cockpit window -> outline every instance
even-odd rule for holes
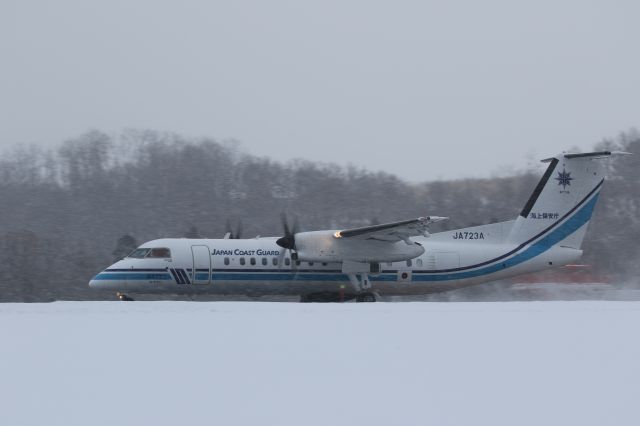
[[[152,258],[170,258],[171,254],[170,249],[166,248],[152,248],[147,256],[147,257]]]
[[[170,249],[166,248],[137,248],[126,257],[133,258],[171,258],[171,254]]]
[[[148,248],[139,248],[134,250],[126,257],[133,258],[143,258],[152,250]]]

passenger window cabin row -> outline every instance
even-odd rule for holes
[[[279,260],[276,256],[270,259],[273,266],[279,266]],[[286,256],[283,260],[284,266],[291,266],[291,259]],[[245,266],[247,262],[245,257],[240,257],[238,261],[240,265]],[[262,256],[261,261],[262,266],[268,266],[268,258]],[[252,257],[248,259],[250,265],[255,266],[257,262],[256,258]],[[423,261],[419,257],[416,261],[416,266],[421,267],[423,266]],[[232,259],[225,257],[224,260],[224,265],[230,265]],[[412,260],[406,260],[406,267],[411,267],[413,263]],[[385,264],[389,267],[393,266],[393,262],[388,262]],[[296,262],[296,266],[300,266],[302,262],[298,260],[294,262]],[[306,262],[309,266],[313,266],[315,262]],[[326,266],[329,264],[323,261],[321,266]]]
[[[278,266],[280,260],[276,257],[272,257],[271,262],[272,266]],[[238,260],[239,264],[243,266],[247,264],[247,259],[244,257],[240,257]],[[267,266],[269,263],[268,258],[263,257],[259,260],[263,266]],[[235,259],[230,259],[229,257],[224,257],[224,265],[230,265],[233,260],[235,263]],[[257,258],[251,257],[248,262],[251,266],[257,265]],[[285,257],[283,260],[283,264],[286,266],[291,266],[291,259]],[[313,266],[315,262],[306,262],[309,266]],[[303,263],[300,261],[296,261],[296,265],[299,266]],[[327,267],[328,263],[324,262],[323,261],[322,265]]]

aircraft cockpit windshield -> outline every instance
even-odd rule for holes
[[[169,248],[137,248],[126,257],[131,258],[139,258],[137,259],[144,258],[171,258],[171,253]]]

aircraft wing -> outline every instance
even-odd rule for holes
[[[448,219],[447,217],[429,216],[419,218],[389,223],[349,229],[338,231],[334,234],[338,238],[368,239],[392,242],[404,241],[408,242],[410,237],[415,236],[428,235],[427,229],[429,224]]]

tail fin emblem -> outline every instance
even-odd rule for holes
[[[565,171],[564,167],[562,172],[558,172],[558,177],[554,179],[558,180],[558,185],[562,185],[564,190],[566,190],[566,187],[571,185],[571,180],[575,179],[570,177],[571,173],[572,172],[566,172],[566,169]]]

